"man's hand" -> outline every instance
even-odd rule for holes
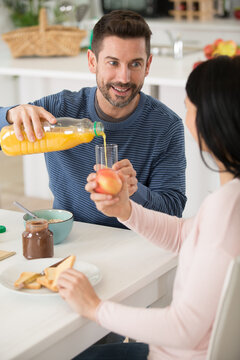
[[[92,286],[86,276],[82,273],[74,269],[69,269],[61,273],[58,280],[58,284],[59,292],[62,298],[70,305],[72,309],[81,315],[90,319],[91,320],[96,321],[96,310],[101,301],[96,294]]]
[[[11,124],[13,124],[14,129],[17,139],[21,141],[24,139],[23,135],[21,130],[24,129],[28,138],[32,143],[36,138],[40,140],[43,136],[43,129],[41,124],[41,120],[45,120],[52,124],[57,122],[56,118],[42,107],[26,104],[24,105],[20,105],[10,109],[7,113],[7,121]]]
[[[128,159],[124,159],[119,161],[112,166],[112,168],[122,174],[125,178],[127,182],[129,196],[133,195],[137,190],[138,188],[138,184],[137,186],[138,181],[136,177],[136,172],[133,167],[131,163]]]

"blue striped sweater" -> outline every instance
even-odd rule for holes
[[[186,202],[185,191],[185,171],[186,165],[184,145],[184,131],[181,119],[161,102],[141,92],[140,100],[136,109],[127,119],[117,123],[103,121],[97,115],[94,104],[96,88],[93,88],[84,88],[77,92],[72,92],[65,90],[57,94],[51,95],[34,102],[32,104],[43,107],[57,117],[88,118],[93,121],[101,121],[104,126],[108,143],[117,143],[119,150],[119,160],[126,158],[130,160],[137,173],[138,183],[138,191],[130,198],[147,208],[181,217]],[[102,143],[102,138],[95,137],[91,143],[83,144],[68,150],[56,152],[46,153],[45,158],[49,176],[49,185],[54,197],[54,208],[70,210],[74,215],[74,220],[116,227],[125,227],[113,217],[107,217],[97,210],[89,195],[85,190],[86,179],[89,173],[93,171],[93,167],[95,163],[95,153],[94,148],[96,144]],[[9,108],[0,108],[0,127],[7,125],[6,114]]]

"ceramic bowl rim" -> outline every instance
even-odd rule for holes
[[[36,210],[31,211],[34,213],[36,211],[62,211],[70,214],[71,216],[67,219],[60,221],[62,222],[53,223],[49,223],[49,225],[54,225],[66,222],[72,219],[74,220],[73,217],[73,213],[67,210],[59,209],[40,209]],[[23,216],[23,220],[26,221],[33,219],[31,218],[27,220],[25,218],[26,215],[32,216],[27,213],[26,212]]]

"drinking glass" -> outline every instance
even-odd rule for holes
[[[118,160],[118,145],[116,144],[106,144],[106,155],[105,152],[104,144],[100,144],[102,145],[97,145],[95,146],[96,164],[96,171],[100,170],[98,169],[109,167],[107,168],[112,168],[113,164],[117,162]]]

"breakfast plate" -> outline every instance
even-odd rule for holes
[[[42,259],[28,260],[24,260],[20,261],[13,265],[5,269],[0,275],[0,284],[5,287],[15,292],[20,294],[31,295],[58,295],[58,293],[52,291],[44,287],[40,289],[36,290],[30,289],[24,289],[19,290],[14,287],[14,283],[18,278],[22,272],[40,272],[51,265],[56,263],[63,259],[59,258],[40,258]],[[101,279],[101,275],[99,269],[93,264],[81,261],[76,261],[73,268],[80,271],[86,275],[93,286],[95,286]]]

